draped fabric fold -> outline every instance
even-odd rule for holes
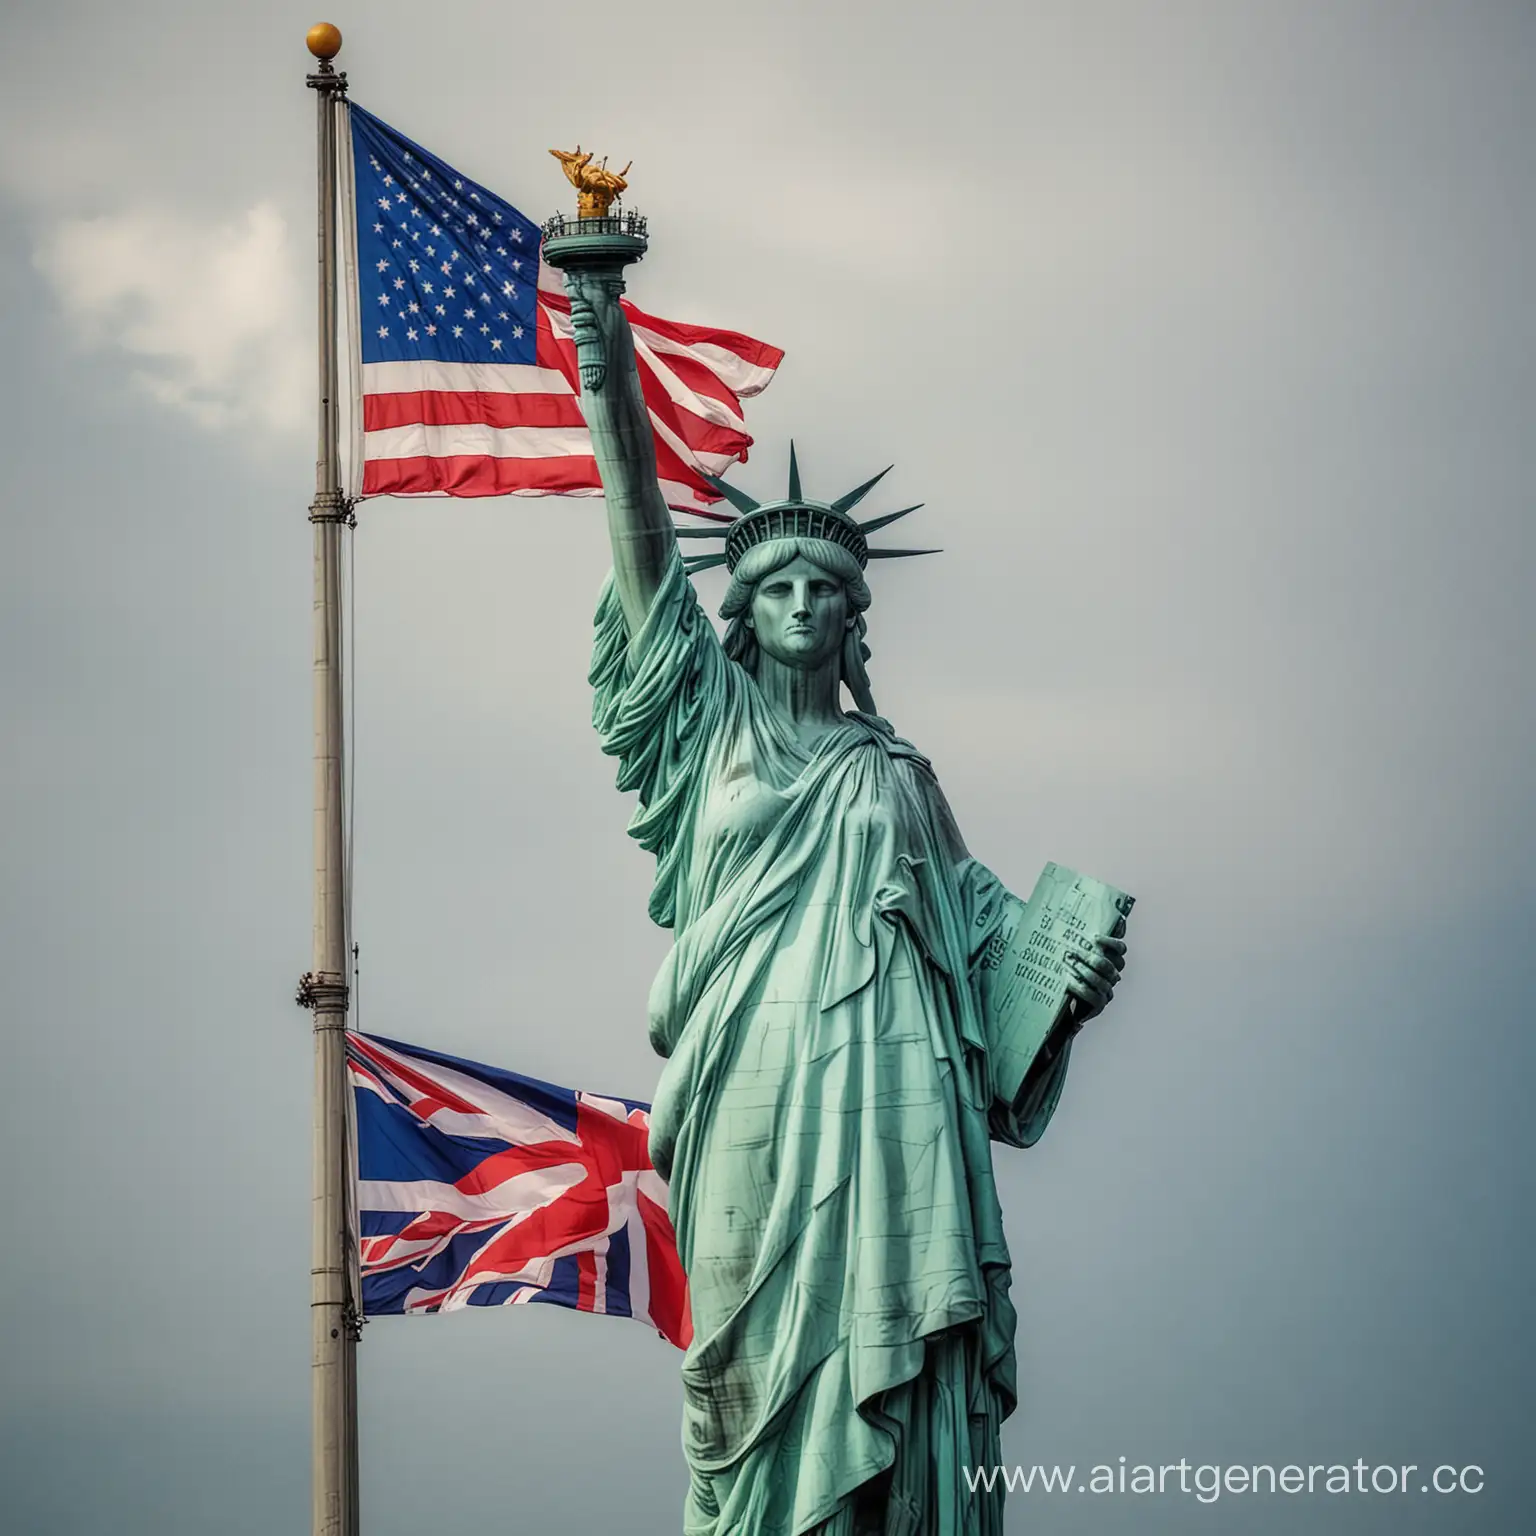
[[[990,1137],[1029,1146],[1054,1112],[1069,1053],[1065,1049],[1021,1087],[994,1084],[973,964],[1001,918],[1000,884],[966,852],[927,759],[877,717],[854,714],[810,752],[787,732],[743,669],[727,658],[676,558],[641,629],[629,636],[610,582],[599,601],[592,667],[595,725],[619,766],[618,786],[640,795],[630,832],[657,860],[650,915],[676,936],[650,994],[650,1039],[667,1061],[652,1109],[651,1158],[666,1179],[696,1330],[684,1363],[684,1447],[691,1474],[684,1528],[689,1535],[1002,1536],[1002,1493],[970,1495],[960,1469],[999,1463],[999,1425],[1016,1403],[1012,1277],[991,1162]]]

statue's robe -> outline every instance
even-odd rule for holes
[[[640,792],[631,832],[658,859],[650,916],[676,935],[650,995],[650,1039],[666,1061],[652,1111],[651,1159],[669,1183],[671,1213],[690,1290],[694,1337],[683,1364],[688,1536],[856,1536],[1002,1536],[1002,1492],[970,1494],[962,1471],[1000,1463],[999,1426],[1017,1401],[1009,1263],[988,1138],[1027,1147],[1041,1134],[1057,1102],[1070,1048],[1063,1044],[1013,1082],[997,1082],[974,965],[1001,918],[1004,891],[965,850],[927,759],[878,718],[854,714],[809,752],[783,726],[749,674],[727,656],[676,557],[640,631],[631,638],[610,580],[599,603],[591,678],[603,748],[620,759],[619,788]]]

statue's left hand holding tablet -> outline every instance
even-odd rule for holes
[[[1114,988],[1126,963],[1127,946],[1123,939],[1101,934],[1090,943],[1086,942],[1067,952],[1066,960],[1072,975],[1067,987],[1072,1000],[1070,1020],[1075,1030],[1103,1011],[1112,999]]]

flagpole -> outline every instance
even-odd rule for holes
[[[319,64],[306,83],[316,91],[318,132],[319,434],[315,496],[308,512],[314,535],[314,609],[313,718],[314,742],[314,860],[312,965],[299,987],[299,1002],[313,1010],[314,1070],[311,1300],[312,1347],[312,1536],[355,1536],[358,1526],[355,1352],[360,1328],[350,1281],[347,1182],[347,1085],[344,1035],[347,1021],[345,852],[343,811],[340,535],[352,512],[340,489],[337,342],[337,121],[347,79],[331,65],[343,41],[337,28],[322,23],[309,30],[307,45]]]

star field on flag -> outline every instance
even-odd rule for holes
[[[511,362],[529,364],[535,362],[539,229],[518,210],[354,105],[352,109],[362,356],[365,363],[421,359],[455,362]]]

